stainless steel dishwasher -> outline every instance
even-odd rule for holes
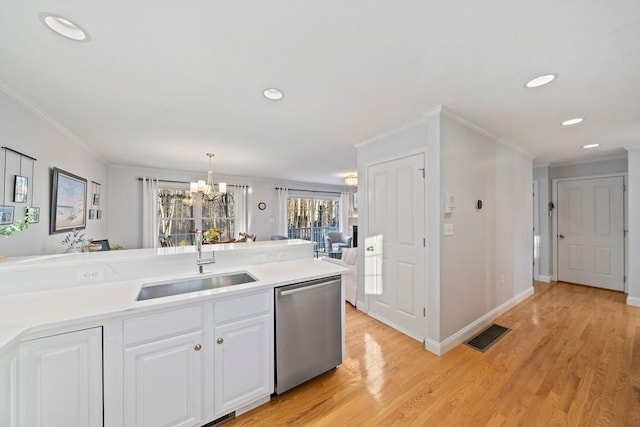
[[[333,276],[327,278],[319,279],[275,288],[275,339],[276,381],[275,392],[279,394],[340,365],[342,361],[342,312],[344,308],[341,292],[341,276]]]

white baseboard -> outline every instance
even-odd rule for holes
[[[640,298],[639,298],[628,296],[627,299],[627,304],[633,306],[640,307]]]
[[[410,337],[418,341],[422,342],[422,337],[415,336],[413,332],[383,317],[369,311],[368,315],[373,318]]]
[[[534,288],[530,287],[489,312],[483,316],[441,342],[437,342],[428,338],[425,342],[425,348],[429,351],[439,356],[444,354],[458,345],[462,343],[487,326],[495,319],[530,296],[534,294]]]
[[[537,280],[541,282],[550,283],[551,281],[551,277],[546,275],[539,275]]]

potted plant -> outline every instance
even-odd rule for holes
[[[85,247],[86,243],[83,233],[82,235],[79,230],[72,229],[64,238],[61,243],[68,246],[64,253],[70,253],[83,252]]]

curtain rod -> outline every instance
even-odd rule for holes
[[[299,189],[291,188],[275,187],[276,190],[281,190],[285,189],[295,191],[305,192],[320,193],[339,194],[341,194],[341,192],[326,190],[311,190]]]
[[[37,159],[35,158],[20,152],[5,146],[2,146],[1,148],[12,152],[24,157],[26,157],[34,161],[37,161]]]
[[[190,184],[190,181],[167,180],[163,179],[156,179],[160,182],[173,183],[186,184]],[[227,183],[228,186],[232,186],[236,187],[240,185],[241,184],[233,184]],[[138,181],[141,181],[145,179],[144,177],[138,177]],[[152,178],[147,178],[150,179]]]

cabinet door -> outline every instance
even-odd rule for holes
[[[203,422],[202,401],[202,356],[202,330],[189,333],[124,349],[124,425],[141,427],[180,426],[190,426]]]
[[[266,315],[230,323],[215,328],[215,408],[217,417],[224,415],[245,405],[257,399],[271,394],[270,386],[271,365],[272,355],[270,351],[270,331],[273,327],[269,315]]]
[[[19,401],[20,413],[20,425],[29,426],[41,426],[90,427],[103,426],[102,372],[102,328],[94,328],[85,330],[38,339],[21,343],[19,353],[20,397]]]
[[[17,350],[11,349],[0,355],[0,426],[7,427],[15,427],[18,425],[17,418],[17,383],[18,379],[17,366]]]

